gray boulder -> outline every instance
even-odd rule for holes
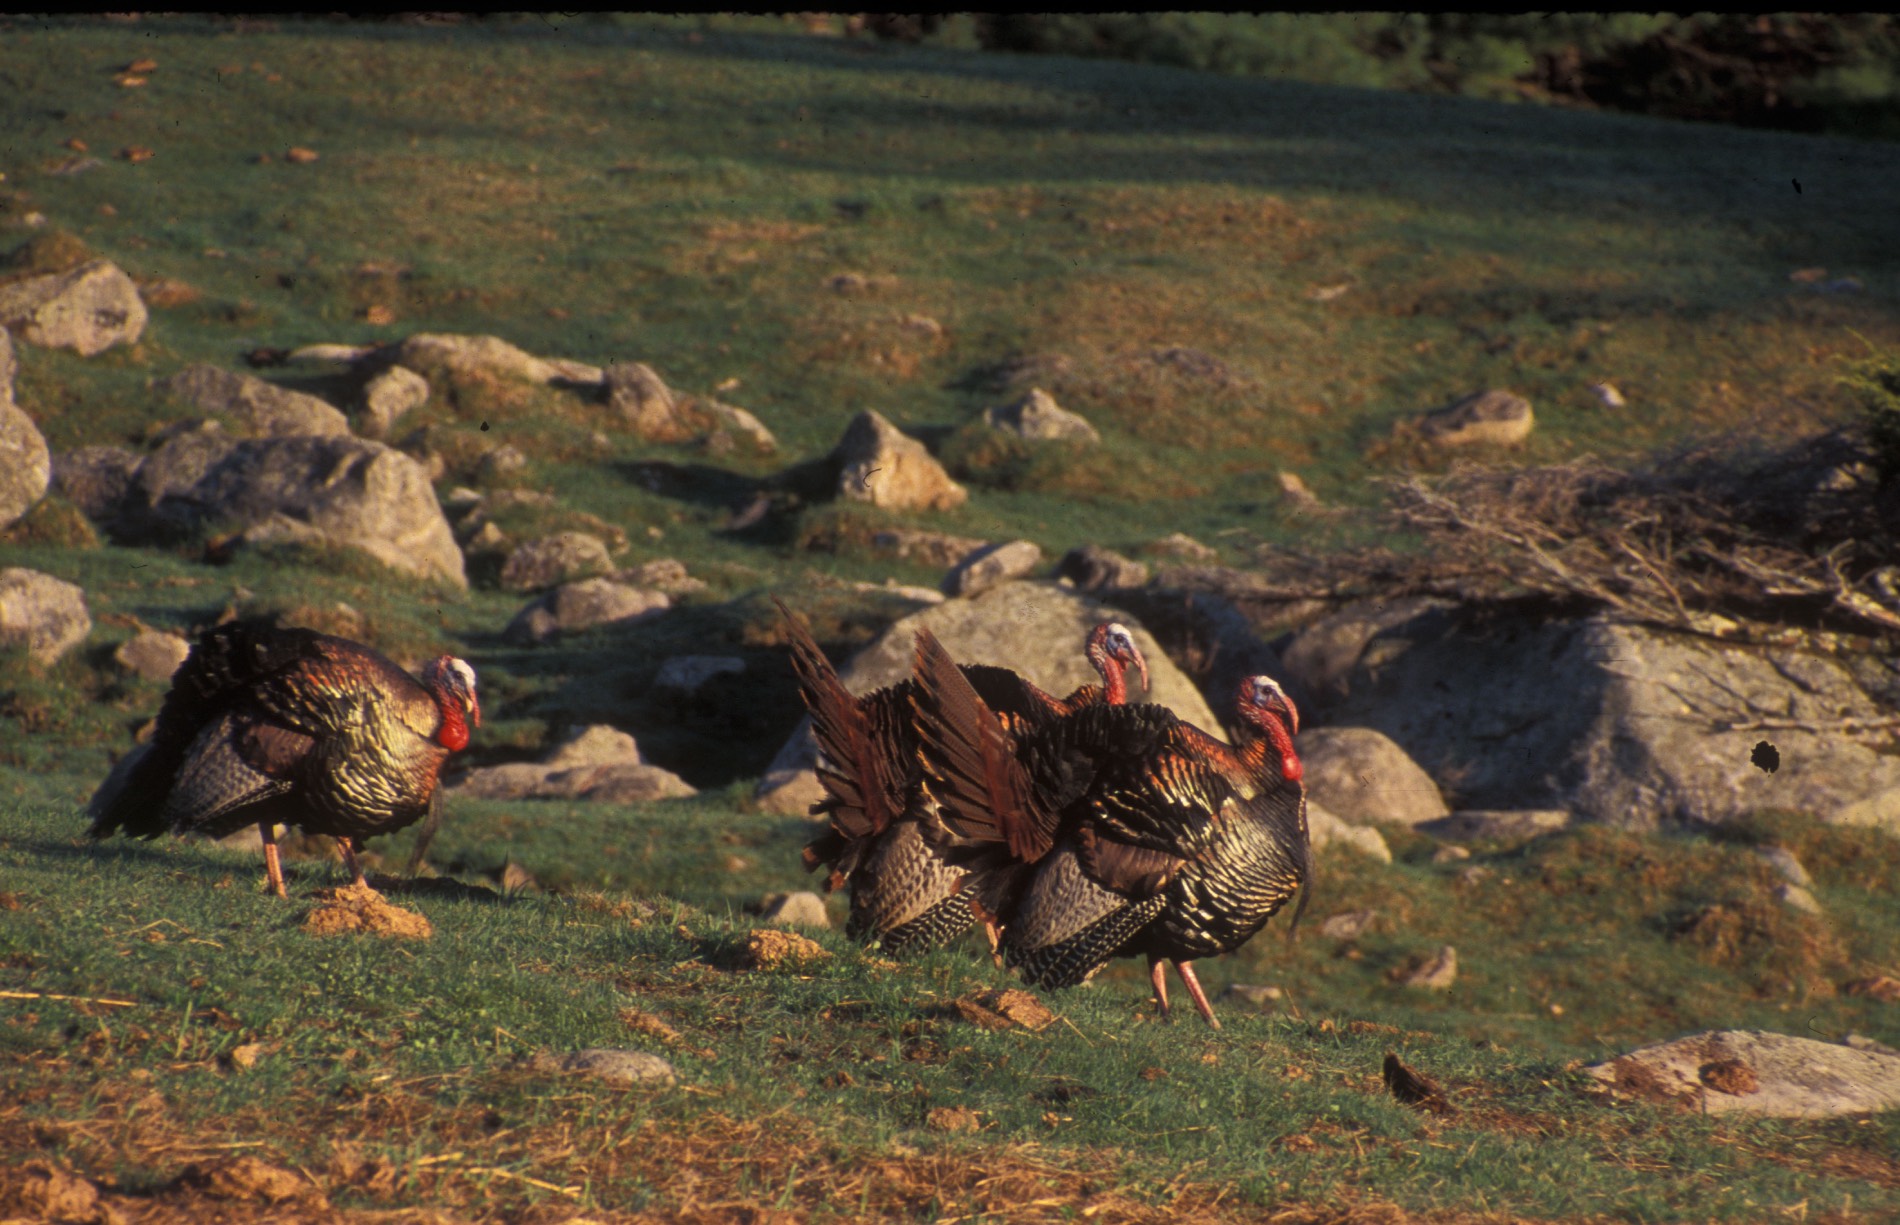
[[[427,403],[430,393],[429,383],[422,376],[403,366],[392,366],[371,378],[363,387],[361,416],[363,431],[367,436],[379,439],[387,438],[399,419]]]
[[[47,492],[51,479],[51,456],[44,439],[33,420],[7,396],[0,396],[0,529],[9,526],[28,512]],[[0,384],[0,392],[10,392],[10,388]]]
[[[147,310],[131,278],[110,261],[96,260],[62,273],[27,278],[0,286],[0,325],[10,329],[23,341],[42,347],[71,349],[83,356],[91,357],[115,345],[136,343],[147,320]]]
[[[55,456],[52,461],[53,487],[92,521],[109,524],[116,519],[133,484],[143,457],[126,448],[115,446],[88,446]]]
[[[557,381],[597,385],[605,381],[601,369],[569,360],[538,358],[493,335],[415,334],[395,346],[395,363],[425,375],[439,369],[466,376],[504,376],[545,384]]]
[[[1523,441],[1533,431],[1534,419],[1531,404],[1521,397],[1502,390],[1486,390],[1465,397],[1424,417],[1418,427],[1420,435],[1437,446],[1448,448],[1476,445],[1511,445]]]
[[[81,587],[28,568],[9,567],[0,570],[0,649],[24,649],[32,660],[41,665],[48,665],[85,640],[93,626]]]
[[[1450,812],[1433,779],[1388,736],[1367,727],[1333,727],[1308,728],[1297,736],[1297,748],[1304,766],[1307,791],[1311,800],[1353,824],[1391,822],[1411,826],[1445,816]]]
[[[251,375],[224,370],[202,362],[188,367],[157,384],[158,388],[204,412],[225,420],[231,433],[239,437],[346,436],[350,433],[348,420],[341,411],[317,397],[285,388]]]
[[[761,917],[764,922],[778,926],[795,926],[825,928],[831,926],[824,899],[818,894],[807,891],[796,892],[767,894],[761,904]]]
[[[141,463],[111,528],[116,535],[134,542],[172,538],[213,525],[235,526],[246,540],[307,539],[363,550],[394,569],[466,587],[462,558],[424,470],[405,455],[380,444],[347,437],[304,436],[233,441],[216,428],[179,432]]]
[[[1900,1109],[1900,1056],[1759,1030],[1709,1031],[1646,1046],[1584,1070],[1614,1094],[1680,1101],[1706,1114],[1735,1113],[1784,1118],[1820,1118]]]
[[[914,634],[918,628],[930,628],[957,662],[990,664],[1010,668],[1052,694],[1062,697],[1083,684],[1099,683],[1099,677],[1083,655],[1086,636],[1099,622],[1113,620],[1128,626],[1149,664],[1153,690],[1146,695],[1138,691],[1139,677],[1132,682],[1131,701],[1154,701],[1173,709],[1181,717],[1225,741],[1227,735],[1193,682],[1174,665],[1151,635],[1130,614],[1050,583],[1019,581],[1006,584],[967,600],[950,600],[898,620],[839,671],[842,683],[859,696],[910,676]],[[770,811],[802,814],[822,793],[813,774],[818,752],[807,721],[802,721],[761,780],[757,800]]]
[[[602,374],[609,408],[643,441],[671,443],[688,441],[698,435],[697,423],[683,413],[678,399],[657,372],[645,363],[632,362],[609,365]]]
[[[744,659],[728,656],[684,655],[669,658],[662,664],[655,677],[653,687],[657,689],[667,689],[686,694],[695,693],[714,677],[727,674],[741,674],[746,670]]]
[[[969,598],[1007,582],[1027,577],[1042,563],[1042,550],[1033,541],[1017,540],[1003,544],[988,546],[968,556],[947,575],[941,584],[944,594],[953,598]]]
[[[1320,711],[1335,705],[1348,696],[1351,677],[1362,658],[1381,635],[1412,622],[1433,609],[1452,607],[1449,602],[1421,596],[1394,600],[1366,600],[1356,602],[1299,629],[1280,652],[1288,676]],[[1369,668],[1376,668],[1376,656]]]
[[[1101,441],[1099,433],[1084,417],[1061,407],[1050,394],[1039,388],[1032,388],[1024,397],[1008,405],[986,409],[982,418],[988,427],[1028,440],[1066,440],[1097,444]]]
[[[662,613],[672,605],[669,597],[661,592],[636,588],[603,577],[562,584],[521,608],[503,632],[508,641],[527,645],[544,642],[565,633],[571,633],[597,626],[632,621]]]
[[[509,800],[531,798],[580,799],[603,802],[642,803],[696,794],[696,790],[671,771],[643,762],[634,738],[607,725],[596,725],[571,734],[536,763],[511,763],[471,770],[450,790],[459,797]]]
[[[1434,609],[1381,635],[1350,672],[1349,695],[1332,714],[1336,720],[1382,730],[1471,809],[1566,809],[1578,820],[1642,829],[1664,825],[1715,826],[1764,808],[1808,812],[1827,822],[1878,826],[1900,835],[1900,761],[1835,728],[1848,720],[1877,720],[1890,714],[1856,684],[1852,662],[1786,648],[1748,648],[1595,619],[1549,623]]]
[[[878,413],[866,409],[853,419],[831,455],[840,470],[838,492],[842,498],[897,510],[953,510],[968,500],[967,490],[953,480],[921,442],[904,434]]]
[[[1310,845],[1316,852],[1335,845],[1349,847],[1376,861],[1390,863],[1393,859],[1389,846],[1378,830],[1365,826],[1349,824],[1323,806],[1308,799],[1307,811]]]

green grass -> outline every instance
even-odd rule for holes
[[[1880,145],[1087,62],[874,46],[666,19],[609,26],[537,21],[445,30],[332,22],[0,20],[9,88],[0,98],[0,249],[33,242],[10,273],[86,248],[197,293],[156,311],[141,344],[88,360],[23,346],[17,396],[56,448],[142,440],[180,411],[148,385],[194,360],[235,367],[253,347],[391,340],[419,331],[493,332],[539,355],[651,362],[673,385],[755,410],[783,443],[778,457],[720,456],[628,438],[599,406],[562,392],[447,379],[410,419],[450,463],[444,493],[502,441],[529,456],[518,483],[559,497],[497,518],[513,537],[574,526],[626,540],[620,564],[676,556],[709,585],[660,619],[520,649],[500,636],[523,597],[494,589],[490,565],[467,593],[402,578],[348,552],[275,548],[210,564],[198,539],[154,549],[95,542],[55,503],[0,542],[5,559],[82,584],[97,624],[87,644],[48,669],[0,657],[0,893],[0,989],[133,999],[133,1009],[10,999],[0,1013],[0,1137],[143,1189],[235,1142],[309,1169],[343,1206],[444,1205],[514,1219],[549,1193],[493,1169],[574,1187],[594,1215],[722,1202],[829,1218],[1096,1213],[1095,1221],[1287,1211],[1288,1218],[1759,1219],[1769,1208],[1875,1221],[1900,1210],[1894,1116],[1824,1125],[1721,1122],[1580,1094],[1574,1067],[1643,1042],[1717,1025],[1900,1042],[1894,1008],[1838,992],[1844,980],[1895,969],[1894,840],[1779,817],[1718,843],[1588,831],[1479,853],[1477,884],[1397,830],[1392,868],[1328,859],[1311,918],[1370,906],[1382,919],[1357,943],[1263,936],[1205,978],[1282,986],[1280,1012],[1230,1018],[1221,1035],[1148,1021],[1136,966],[1050,1000],[1066,1021],[1039,1034],[985,1032],[939,1014],[948,999],[1005,981],[971,948],[893,970],[825,936],[832,958],[807,976],[738,972],[731,956],[763,891],[798,887],[803,823],[751,812],[744,797],[801,713],[767,593],[810,613],[827,648],[848,653],[912,606],[849,584],[937,579],[864,543],[884,524],[1128,549],[1181,529],[1244,564],[1256,542],[1318,549],[1377,537],[1372,478],[1439,461],[1387,444],[1394,423],[1481,385],[1509,386],[1534,400],[1538,432],[1510,461],[1630,454],[1715,430],[1775,438],[1852,412],[1834,358],[1895,346],[1900,176]],[[486,718],[471,763],[536,756],[566,725],[611,721],[705,794],[643,809],[537,801],[459,803],[432,852],[437,869],[473,877],[519,863],[558,896],[411,896],[439,933],[417,945],[304,935],[288,907],[254,894],[255,863],[202,846],[80,843],[78,808],[163,695],[110,661],[140,624],[189,632],[235,606],[351,633],[411,662],[451,648],[477,664]],[[753,533],[720,533],[729,506],[824,451],[866,406],[919,433],[971,478],[973,499],[953,514],[907,516],[822,505],[791,480],[784,514]],[[684,1089],[626,1093],[538,1076],[508,1062],[528,1050],[658,1042],[620,1018],[631,1007],[665,1018]],[[967,424],[1030,380],[1096,423],[1105,444],[1083,455],[986,445]],[[1746,838],[1790,844],[1816,874],[1825,923],[1781,909]],[[1461,1112],[1443,1121],[1398,1106],[1376,1080],[1387,1046],[1450,1086]],[[687,701],[650,689],[661,662],[681,652],[740,655],[749,670]],[[1447,942],[1462,966],[1451,992],[1409,993],[1391,975]],[[1353,512],[1316,525],[1281,508],[1280,467]],[[1824,295],[1787,278],[1810,265],[1864,281],[1865,293]],[[938,1106],[980,1110],[975,1137],[928,1130]],[[160,62],[143,88],[115,86],[114,70],[143,55]],[[1604,411],[1585,386],[1614,381],[1632,408]],[[268,1054],[242,1075],[219,1060],[253,1042]],[[62,176],[76,138],[105,164]],[[300,862],[298,891],[333,871]]]

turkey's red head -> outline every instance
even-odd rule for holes
[[[1299,722],[1297,708],[1278,683],[1266,675],[1254,675],[1242,680],[1237,704],[1240,716],[1245,722],[1263,732],[1281,758],[1281,773],[1288,782],[1299,782],[1303,776],[1303,766],[1294,748],[1292,738],[1298,732]]]
[[[423,683],[435,697],[442,716],[442,723],[436,735],[437,742],[452,751],[459,751],[468,745],[470,729],[480,726],[481,719],[474,669],[465,661],[451,655],[444,655],[431,662],[424,670]]]
[[[1150,680],[1145,658],[1136,644],[1132,634],[1125,626],[1113,622],[1098,624],[1089,636],[1086,655],[1105,681],[1107,702],[1118,705],[1125,702],[1127,694],[1125,674],[1131,665],[1140,672],[1144,693],[1150,689]]]

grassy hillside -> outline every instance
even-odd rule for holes
[[[0,1064],[0,1152],[49,1155],[134,1194],[159,1219],[214,1219],[180,1170],[237,1151],[301,1170],[344,1212],[437,1204],[478,1219],[1160,1219],[1393,1220],[1885,1219],[1900,1211],[1896,1118],[1816,1124],[1722,1122],[1583,1094],[1575,1067],[1642,1042],[1719,1024],[1900,1043],[1896,1009],[1838,987],[1896,966],[1893,842],[1782,817],[1715,843],[1582,831],[1444,866],[1424,841],[1389,830],[1400,863],[1326,862],[1312,918],[1372,907],[1381,918],[1358,940],[1261,938],[1205,978],[1283,987],[1276,1012],[1228,1011],[1223,1032],[1151,1023],[1133,966],[1048,1001],[1063,1020],[1038,1034],[957,1020],[950,1001],[1007,981],[969,949],[894,968],[824,935],[829,958],[802,974],[739,969],[748,903],[796,886],[804,823],[749,812],[744,796],[800,713],[766,593],[811,612],[828,646],[848,651],[910,606],[848,584],[938,578],[862,545],[884,523],[1126,549],[1184,530],[1242,566],[1262,544],[1321,548],[1371,537],[1377,477],[1440,462],[1391,437],[1394,424],[1475,388],[1503,385],[1534,401],[1538,432],[1510,461],[1628,454],[1713,431],[1768,440],[1841,414],[1834,359],[1897,343],[1900,173],[1880,145],[1063,60],[910,49],[772,34],[528,21],[449,30],[336,22],[60,21],[0,17],[0,250],[19,274],[96,251],[144,281],[155,311],[142,343],[91,359],[22,347],[16,395],[55,448],[143,441],[183,411],[148,385],[196,360],[237,368],[254,348],[490,332],[541,355],[650,362],[675,386],[746,406],[779,435],[777,458],[642,443],[572,393],[448,384],[409,419],[452,463],[440,489],[471,481],[482,449],[512,442],[530,463],[511,483],[560,495],[503,523],[511,533],[596,524],[624,533],[623,564],[674,556],[710,585],[659,620],[519,649],[499,636],[523,596],[434,589],[351,555],[288,547],[209,562],[201,540],[162,550],[103,544],[54,498],[0,542],[0,557],[81,583],[98,623],[88,644],[47,670],[0,657],[0,992]],[[295,926],[328,869],[297,864],[289,907],[255,895],[250,859],[193,845],[83,844],[76,809],[163,693],[110,662],[138,623],[187,630],[230,606],[342,630],[409,658],[451,647],[477,664],[487,717],[471,761],[532,755],[567,724],[610,720],[706,792],[650,808],[544,802],[458,804],[431,856],[440,871],[478,880],[514,861],[559,893],[502,897],[444,887],[397,898],[437,924],[420,944],[307,936]],[[974,489],[958,512],[912,517],[802,503],[761,533],[721,533],[728,509],[782,467],[819,456],[867,406],[937,445]],[[1094,421],[1106,440],[1095,454],[997,455],[958,430],[1033,383]],[[664,1050],[681,1072],[676,1090],[620,1090],[536,1073],[515,1057],[597,1044]],[[660,662],[683,652],[741,655],[746,681],[698,702],[648,692]],[[1815,874],[1825,922],[1777,906],[1751,840],[1792,845]],[[1387,1048],[1446,1084],[1457,1113],[1424,1115],[1390,1099],[1377,1078]],[[1396,974],[1443,943],[1459,949],[1459,984],[1442,995],[1398,987]],[[1282,468],[1349,513],[1315,522],[1279,501]],[[1609,411],[1587,389],[1605,379],[1630,401]],[[144,85],[114,83],[142,57]]]

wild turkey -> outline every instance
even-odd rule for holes
[[[445,654],[426,665],[420,683],[376,651],[353,641],[302,629],[238,620],[202,633],[173,679],[151,739],[117,764],[90,802],[91,836],[100,839],[118,831],[147,839],[168,832],[223,836],[255,823],[263,835],[267,885],[279,897],[287,896],[273,826],[280,823],[335,838],[355,884],[365,883],[355,853],[366,838],[399,830],[429,815],[431,833],[439,812],[438,774],[448,755],[465,747],[480,718],[474,671],[465,661]]]
[[[1002,946],[1008,962],[1032,985],[1063,987],[1085,982],[1116,956],[1147,955],[1158,1009],[1168,1014],[1164,967],[1172,963],[1202,1016],[1219,1027],[1192,967],[1193,960],[1234,950],[1256,933],[1308,881],[1309,861],[1301,764],[1292,744],[1298,713],[1277,683],[1262,675],[1245,679],[1238,695],[1240,745],[1232,749],[1158,705],[1090,706],[1022,733],[1004,729],[935,638],[920,634],[913,690],[926,794],[938,804],[946,858],[1001,895]]]
[[[899,953],[941,944],[962,934],[975,922],[974,895],[965,872],[946,862],[931,837],[934,814],[919,802],[920,769],[911,717],[909,679],[859,698],[848,692],[810,634],[782,603],[778,603],[791,639],[793,664],[821,754],[818,773],[827,795],[811,811],[829,818],[829,828],[803,850],[808,871],[828,866],[827,892],[849,882],[852,898],[846,933]],[[958,674],[983,694],[991,713],[1022,731],[1094,703],[1126,701],[1125,669],[1133,665],[1147,683],[1147,665],[1130,632],[1117,623],[1096,626],[1087,640],[1086,654],[1103,678],[1102,686],[1086,685],[1058,700],[1008,669],[981,665],[966,666]]]

